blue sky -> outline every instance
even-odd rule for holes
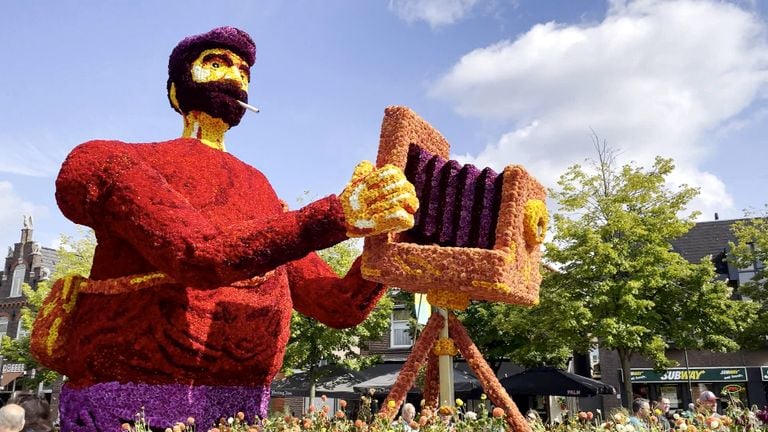
[[[648,165],[656,154],[676,158],[679,168],[672,184],[688,183],[702,187],[702,195],[691,205],[702,212],[702,220],[742,216],[742,209],[767,203],[768,148],[763,142],[766,135],[768,66],[767,13],[765,2],[655,1],[416,0],[236,1],[101,1],[7,2],[0,3],[0,38],[5,50],[0,77],[0,246],[17,242],[23,213],[35,216],[35,238],[47,246],[55,244],[59,233],[75,233],[75,226],[62,217],[54,201],[54,182],[59,165],[74,145],[96,138],[148,143],[178,137],[182,120],[168,105],[165,93],[167,58],[172,48],[184,37],[222,25],[234,25],[250,33],[257,44],[257,62],[252,69],[251,102],[262,109],[261,115],[248,114],[227,136],[227,148],[234,155],[264,171],[281,197],[292,204],[306,190],[317,196],[340,192],[357,161],[375,158],[381,117],[387,105],[408,105],[443,132],[460,160],[497,168],[521,162],[550,187],[566,167],[593,156],[591,130],[621,151],[621,161]]]

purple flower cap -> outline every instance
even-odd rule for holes
[[[249,35],[245,32],[234,27],[225,26],[216,28],[202,34],[187,37],[180,42],[173,50],[169,59],[169,77],[176,77],[180,76],[188,69],[190,64],[198,57],[201,52],[207,49],[218,48],[223,48],[231,50],[239,56],[251,66],[255,63],[256,53],[256,49],[255,44]]]

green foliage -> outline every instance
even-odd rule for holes
[[[550,320],[575,349],[598,342],[602,347],[617,350],[628,376],[629,359],[635,354],[647,355],[661,368],[673,365],[664,354],[669,340],[679,347],[698,348],[720,351],[738,349],[734,338],[749,320],[751,305],[731,300],[731,292],[725,284],[714,280],[714,268],[708,260],[693,265],[673,251],[670,242],[686,233],[692,226],[695,213],[680,217],[697,191],[684,185],[674,192],[665,186],[666,178],[674,171],[671,159],[657,158],[650,170],[630,165],[617,168],[613,152],[604,145],[597,145],[599,158],[589,170],[577,165],[570,167],[559,181],[560,191],[551,191],[551,196],[559,202],[561,212],[554,216],[555,236],[546,246],[545,259],[559,267],[560,271],[549,273],[545,286],[565,309],[554,308]],[[558,316],[576,316],[563,328],[558,326]]]
[[[342,363],[351,368],[365,367],[376,359],[361,357],[358,350],[349,348],[360,348],[365,341],[379,339],[388,329],[393,304],[390,296],[384,296],[367,319],[357,326],[346,329],[334,329],[326,326],[313,319],[300,314],[294,311],[291,320],[291,333],[283,365],[283,370],[298,369],[306,370],[313,382],[321,377],[318,367],[322,360],[331,363]],[[319,252],[320,256],[327,262],[338,275],[344,275],[361,252],[358,243],[350,240]]]
[[[76,239],[70,236],[62,235],[60,241],[61,245],[58,251],[58,256],[59,260],[50,280],[57,280],[69,274],[77,274],[85,277],[89,277],[96,245],[95,233],[91,229],[79,228],[80,237]]]
[[[736,222],[732,228],[738,242],[730,244],[730,252],[728,259],[740,269],[752,269],[756,270],[751,280],[743,282],[739,288],[740,293],[748,297],[758,308],[757,317],[744,338],[744,343],[753,347],[763,347],[765,335],[768,335],[768,269],[766,265],[768,261],[768,204],[762,215],[747,215],[754,217]]]
[[[21,385],[25,387],[33,387],[42,381],[50,383],[58,379],[60,374],[43,367],[31,356],[29,334],[38,311],[49,292],[53,283],[58,279],[68,274],[79,274],[85,276],[89,275],[96,243],[95,235],[92,230],[81,229],[81,238],[76,238],[62,235],[58,252],[59,259],[51,277],[50,281],[40,281],[34,289],[27,284],[23,285],[22,290],[28,304],[22,309],[22,326],[27,335],[14,340],[7,336],[2,338],[1,345],[2,354],[8,363],[24,363],[28,369],[34,368],[38,371],[34,378],[28,377],[23,378]]]
[[[531,308],[523,308],[519,306],[499,303],[473,302],[467,309],[458,315],[475,343],[492,366],[498,366],[502,360],[507,359],[526,367],[531,367],[547,365],[558,367],[564,367],[571,356],[573,347],[567,338],[585,328],[585,315],[580,307],[570,307],[566,303],[572,300],[558,294],[556,288],[545,278],[541,287],[539,305]],[[490,327],[495,331],[489,332]]]

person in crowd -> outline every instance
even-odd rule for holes
[[[529,424],[530,423],[534,423],[541,422],[541,419],[539,413],[534,409],[529,409],[526,413],[525,417]]]
[[[649,420],[651,415],[650,402],[646,399],[638,398],[633,400],[632,407],[632,414],[629,418],[629,422],[634,426],[635,430],[642,431],[647,431],[649,428]]]
[[[658,421],[659,427],[662,431],[669,431],[671,428],[671,424],[669,420],[670,400],[667,398],[661,398],[656,404],[653,414],[657,417]]]
[[[698,412],[703,414],[707,416],[712,416],[719,417],[719,414],[717,412],[717,407],[718,399],[716,395],[711,391],[707,390],[702,392],[699,396],[698,401]]]
[[[407,403],[402,406],[401,412],[401,418],[397,423],[401,426],[404,431],[409,432],[413,430],[412,423],[414,420],[416,412],[415,406],[411,403]]]
[[[53,425],[50,419],[50,405],[45,399],[31,393],[19,393],[8,401],[22,407],[25,412],[25,425],[21,432],[49,432],[53,430]]]
[[[25,412],[23,408],[16,404],[10,403],[0,408],[0,432],[20,432],[24,426],[25,422]]]

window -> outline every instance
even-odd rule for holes
[[[24,282],[26,267],[24,264],[20,264],[15,267],[12,278],[12,285],[9,297],[17,297],[21,296],[21,288]]]
[[[23,324],[22,319],[19,319],[16,336],[16,339],[20,339],[24,337],[28,336],[28,331],[24,328]]]
[[[391,328],[391,335],[390,346],[394,348],[397,347],[410,347],[413,342],[409,332],[409,324],[410,314],[408,310],[404,308],[397,308],[392,311]]]
[[[9,321],[9,318],[6,316],[0,316],[0,337],[5,336],[7,333]]]

